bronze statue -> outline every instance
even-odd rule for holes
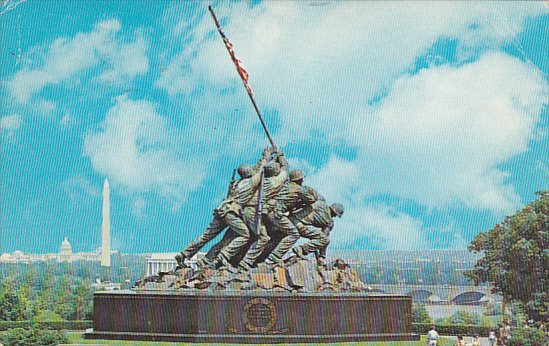
[[[263,168],[271,154],[271,149],[266,148],[260,161],[253,167],[246,164],[242,165],[237,169],[241,179],[232,184],[230,189],[228,198],[223,201],[219,207],[214,210],[213,219],[204,233],[192,242],[176,256],[176,260],[180,268],[186,267],[185,260],[193,256],[208,242],[214,238],[222,231],[229,226],[237,235],[218,255],[217,260],[226,263],[228,258],[232,257],[242,246],[246,244],[250,236],[249,225],[246,212],[244,207],[253,197],[259,185]]]
[[[273,199],[286,184],[289,178],[288,163],[281,151],[277,155],[276,161],[269,162],[265,167],[265,180],[262,189],[263,201],[268,201]],[[257,238],[253,244],[239,264],[239,268],[245,271],[249,270],[254,264],[256,260],[262,252],[270,239],[264,224],[265,210],[263,210],[257,215],[258,219],[256,220],[258,229]]]
[[[325,264],[326,249],[329,243],[329,235],[334,226],[333,217],[341,217],[344,212],[343,204],[335,203],[330,206],[327,205],[325,201],[320,199],[310,206],[307,206],[290,218],[301,236],[310,239],[307,243],[292,249],[296,256],[304,259],[307,254],[314,252],[317,257],[317,261],[320,266]]]
[[[268,255],[266,262],[272,265],[281,264],[283,257],[298,240],[300,235],[296,227],[290,219],[290,215],[293,215],[307,205],[312,205],[318,198],[317,192],[312,188],[303,185],[304,175],[302,171],[296,170],[290,172],[290,180],[276,196],[266,203],[270,206],[266,216],[271,227],[282,234],[282,238],[277,241],[274,248]]]

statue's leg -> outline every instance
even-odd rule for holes
[[[265,226],[260,222],[259,227],[259,233],[257,238],[249,250],[239,264],[239,268],[246,270],[248,270],[252,267],[256,260],[263,251],[268,242],[270,238],[267,233]]]
[[[240,217],[234,213],[230,212],[225,215],[225,221],[230,228],[235,232],[236,236],[230,243],[221,250],[217,258],[220,259],[223,257],[223,262],[227,263],[242,247],[246,245],[250,237],[250,233],[248,227]]]
[[[273,263],[279,263],[292,246],[298,241],[300,236],[298,231],[294,225],[287,216],[282,216],[277,223],[277,230],[285,235],[273,251],[271,253],[268,258],[268,262]]]
[[[221,219],[214,215],[214,219],[212,220],[204,233],[194,240],[184,249],[180,252],[187,258],[192,258],[203,246],[211,240],[215,238],[226,226],[225,222]]]
[[[263,250],[254,263],[260,263],[265,262],[268,257],[271,253],[276,247],[283,237],[276,227],[278,221],[271,215],[263,218],[265,228],[270,239],[265,246]]]
[[[237,237],[237,235],[233,230],[229,228],[224,234],[221,240],[217,243],[207,252],[206,256],[205,256],[207,260],[211,262],[212,261],[218,256],[221,250]]]
[[[308,242],[296,248],[295,251],[300,252],[304,255],[314,252],[323,248],[327,247],[329,243],[328,237],[319,229],[312,227],[308,227],[298,222],[295,226],[296,226],[300,236],[309,239]]]
[[[330,231],[328,231],[325,235],[327,239],[327,244],[319,248],[319,256],[321,261],[326,258],[326,254],[328,245],[330,241],[329,239],[330,233]]]

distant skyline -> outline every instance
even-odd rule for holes
[[[534,192],[549,189],[549,63],[548,58],[549,6],[543,2],[261,2],[89,1],[29,0],[1,14],[0,203],[0,252],[55,253],[66,235],[76,251],[92,251],[101,247],[102,183],[107,178],[110,185],[111,249],[126,253],[177,252],[206,229],[213,210],[224,197],[233,169],[243,162],[254,163],[268,142],[206,8],[212,4],[238,56],[250,74],[250,83],[276,144],[286,153],[292,168],[306,171],[305,183],[315,187],[330,202],[342,202],[347,209],[342,219],[336,219],[331,246],[334,250],[379,249],[464,249],[477,233],[488,229],[536,197]]]

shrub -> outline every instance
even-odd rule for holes
[[[25,346],[26,339],[26,333],[25,329],[19,328],[13,328],[15,329],[10,329],[5,335],[2,340],[3,344],[6,346]]]
[[[549,337],[546,336],[544,332],[536,328],[519,328],[511,331],[511,337],[506,345],[511,346],[543,346],[549,344]]]
[[[481,336],[488,336],[490,330],[494,328],[484,326],[470,325],[439,325],[435,324],[437,332],[442,335],[449,335],[453,336],[458,335],[473,335],[478,334]],[[426,334],[431,328],[432,324],[426,324],[412,323],[412,328],[413,332],[422,335]]]
[[[447,325],[480,325],[480,317],[478,314],[465,311],[456,311],[455,313],[449,316],[444,318],[440,318],[436,320],[436,324]]]
[[[48,310],[44,310],[39,312],[36,316],[34,320],[37,322],[61,322],[64,320],[63,319],[60,315]]]
[[[419,323],[428,324],[432,323],[432,321],[427,310],[423,304],[413,304],[412,313],[412,321],[415,323]]]
[[[502,308],[501,304],[493,303],[488,303],[484,312],[484,315],[489,316],[493,316],[502,315]]]
[[[61,343],[67,343],[68,340],[64,332],[55,330],[41,329],[38,325],[34,325],[29,329],[17,328],[11,329],[6,333],[2,341],[5,346],[32,346],[36,345],[49,346],[59,345]]]

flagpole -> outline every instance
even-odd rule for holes
[[[248,83],[243,78],[241,74],[240,68],[233,52],[232,55],[226,42],[228,40],[223,32],[216,16],[211,6],[208,6],[208,8],[217,28],[220,35],[225,42],[226,47],[235,65],[245,87],[248,95],[257,114],[264,130],[271,145],[275,148],[277,148],[268,130],[265,122],[258,107],[254,98],[250,87]]]

